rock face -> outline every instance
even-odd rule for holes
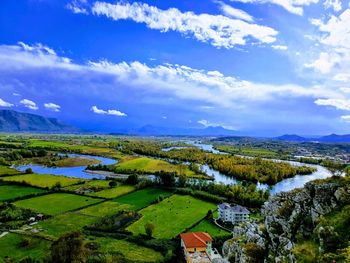
[[[250,262],[245,252],[244,247],[247,243],[254,243],[265,250],[265,262],[297,262],[292,251],[298,235],[311,236],[314,230],[316,223],[320,216],[327,214],[338,208],[350,203],[350,187],[348,186],[330,182],[308,182],[304,188],[276,195],[270,201],[265,203],[261,211],[264,217],[264,223],[259,226],[255,223],[247,223],[234,229],[233,239],[226,241],[223,247],[223,254],[228,258],[232,257],[237,262]]]

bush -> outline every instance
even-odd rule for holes
[[[32,168],[27,168],[25,171],[26,174],[32,174],[33,172]]]
[[[144,226],[145,230],[147,236],[151,238],[153,234],[155,228],[154,224],[150,223],[146,223]]]

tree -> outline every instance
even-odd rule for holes
[[[147,236],[151,238],[153,234],[155,228],[154,224],[150,223],[146,223],[144,226],[145,230]]]
[[[325,161],[324,160],[323,165],[325,165],[330,172],[331,172],[332,176],[341,176],[343,174],[344,170],[344,165],[342,163],[329,161]]]
[[[64,235],[57,240],[52,243],[51,250],[51,262],[60,263],[82,263],[86,262],[86,256],[87,252],[84,246],[84,242],[83,237],[80,232],[72,232]]]
[[[113,181],[110,181],[109,183],[109,187],[112,187],[110,188],[115,187],[117,186],[117,182]]]
[[[32,174],[33,172],[32,168],[27,168],[25,171],[26,174]]]
[[[135,185],[139,182],[139,179],[137,174],[132,174],[131,176],[130,174],[126,180],[127,185],[128,184]]]

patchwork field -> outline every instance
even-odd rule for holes
[[[93,196],[105,198],[115,198],[122,195],[135,191],[135,186],[129,185],[124,185],[120,184],[116,187],[104,190],[90,194]]]
[[[51,243],[42,239],[36,238],[25,237],[29,241],[29,245],[25,247],[21,247],[20,244],[24,237],[15,233],[10,233],[0,239],[0,262],[5,262],[4,258],[8,256],[9,257],[16,262],[20,261],[28,256],[39,260],[43,258],[47,255]],[[7,262],[13,262],[12,260]]]
[[[147,207],[139,211],[143,215],[141,219],[126,228],[134,234],[145,234],[144,225],[147,223],[153,223],[155,227],[153,236],[157,238],[173,238],[206,216],[208,210],[214,210],[216,206],[212,203],[207,202],[188,196],[174,195],[159,203]],[[171,223],[171,227],[169,227],[170,221]]]
[[[122,204],[115,202],[111,201],[108,201],[92,206],[76,211],[76,213],[77,213],[90,216],[101,217],[115,214],[120,211],[125,210],[131,210],[131,206],[126,204]]]
[[[34,194],[38,194],[46,192],[46,191],[41,189],[30,187],[15,185],[4,185],[0,186],[0,201],[3,201],[25,196]]]
[[[102,188],[100,189],[105,188],[103,189],[109,188],[109,182],[111,181],[105,180],[85,180],[83,184],[69,185],[71,186],[64,187],[64,190],[74,191],[78,189],[83,187],[86,188],[93,188],[91,187]]]
[[[175,172],[180,173],[180,166],[172,164],[162,160],[159,160],[146,157],[140,157],[138,158],[131,158],[133,159],[126,158],[116,165],[115,164],[116,169],[115,172],[121,172],[121,173],[126,171],[138,171],[146,173],[153,173],[159,171],[171,172]],[[184,173],[189,177],[197,177],[202,175],[197,175],[187,167],[185,167]]]
[[[158,252],[152,249],[140,246],[136,244],[123,240],[118,240],[110,238],[94,238],[93,241],[100,244],[100,250],[107,253],[116,252],[121,254],[125,256],[127,260],[129,260],[132,262],[157,262],[164,257]]]
[[[86,197],[77,195],[62,193],[56,193],[18,201],[14,203],[17,206],[34,210],[35,211],[49,215],[56,215],[68,211],[99,202],[100,200],[96,198]]]
[[[24,174],[22,175],[18,175],[5,177],[1,177],[2,180],[7,181],[19,182],[23,182],[23,181],[31,185],[45,188],[46,187],[51,187],[55,185],[55,184],[59,182],[60,183],[62,187],[67,186],[78,183],[81,179],[72,178],[63,176],[58,176],[42,174]]]
[[[229,236],[231,235],[230,232],[227,231],[220,228],[213,223],[206,219],[202,221],[197,225],[190,230],[190,231],[195,232],[206,232],[210,234],[213,237]]]
[[[119,203],[126,204],[130,205],[131,209],[138,210],[147,206],[151,204],[154,200],[160,196],[167,197],[173,194],[171,192],[156,188],[146,188],[117,198],[113,200]]]
[[[97,218],[92,216],[88,216],[80,214],[73,212],[69,212],[67,213],[61,214],[47,220],[42,221],[35,227],[42,230],[39,235],[49,236],[55,238],[57,238],[66,233],[73,231],[79,231],[85,226],[89,225],[95,222]]]

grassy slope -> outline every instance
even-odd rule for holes
[[[156,188],[146,188],[117,198],[114,200],[119,203],[126,204],[130,205],[132,209],[137,210],[138,210],[147,206],[151,204],[154,200],[160,196],[162,196],[166,197],[171,195],[172,193],[171,192]]]
[[[107,201],[102,203],[92,206],[76,211],[76,213],[77,213],[90,216],[100,217],[107,216],[115,214],[120,211],[125,210],[130,210],[130,206],[126,204],[121,204],[116,202],[108,201]]]
[[[4,186],[0,186],[0,201],[8,200],[11,199],[19,197],[22,197],[33,194],[37,194],[45,192],[44,190],[36,188],[23,186],[13,185],[2,185]]]
[[[18,171],[7,166],[1,166],[0,164],[0,176],[9,175],[13,175],[21,173],[19,172]]]
[[[60,193],[55,193],[53,194],[47,195],[18,201],[14,203],[17,206],[34,210],[35,211],[50,215],[54,215],[81,207],[98,202],[99,202],[99,199],[70,194]]]
[[[161,254],[149,248],[143,247],[133,243],[122,240],[118,240],[110,238],[94,238],[93,241],[100,243],[100,251],[107,253],[114,252],[118,252],[122,254],[129,260],[132,262],[138,261],[145,262],[157,262],[163,258]]]
[[[127,228],[130,231],[135,234],[145,234],[144,225],[149,222],[155,224],[154,237],[159,238],[172,238],[174,237],[203,218],[207,213],[207,211],[216,207],[214,204],[197,199],[190,196],[174,195],[157,204],[153,205],[141,210],[142,218]]]
[[[50,242],[37,238],[31,238],[27,237],[28,240],[30,240],[30,245],[24,248],[20,247],[19,244],[23,238],[23,236],[14,233],[10,233],[4,237],[0,238],[0,262],[6,262],[2,259],[7,256],[8,256],[15,260],[15,262],[19,262],[22,259],[28,256],[38,259],[41,259],[46,256],[50,246]]]
[[[209,233],[212,237],[231,236],[231,235],[229,232],[222,229],[217,226],[212,222],[206,219],[204,220],[190,230],[190,231],[195,232],[205,232]]]
[[[10,181],[21,182],[23,181],[31,185],[41,187],[51,187],[55,185],[58,181],[60,183],[62,187],[72,185],[82,180],[80,179],[73,178],[62,176],[58,176],[42,174],[22,174],[24,175],[19,175],[4,177],[0,178],[6,181]]]
[[[90,187],[105,188],[109,188],[109,182],[111,181],[105,180],[86,180],[85,179],[84,184],[71,185],[71,186],[64,187],[64,191],[65,190],[73,191],[83,187],[86,188]]]

